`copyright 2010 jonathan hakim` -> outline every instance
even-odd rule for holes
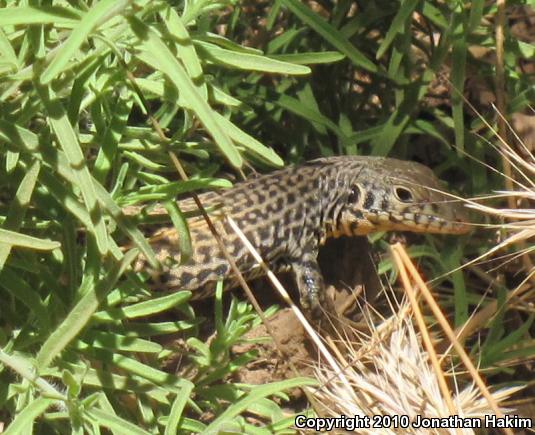
[[[385,415],[363,416],[348,416],[342,415],[338,417],[308,417],[304,415],[298,415],[295,419],[295,428],[303,430],[326,431],[337,430],[356,431],[360,429],[433,429],[437,428],[448,429],[471,429],[482,428],[491,429],[496,428],[525,429],[533,428],[533,422],[532,418],[521,417],[517,415],[508,415],[501,417],[487,415],[481,418],[471,417],[463,417],[456,415],[445,417],[426,417],[419,415],[411,417],[407,415]]]

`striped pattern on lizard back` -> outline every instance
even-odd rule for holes
[[[240,183],[227,190],[202,194],[200,198],[205,208],[217,210],[209,214],[225,242],[225,247],[247,280],[260,275],[261,270],[224,218],[225,214],[231,216],[264,259],[276,272],[289,269],[293,271],[300,291],[302,304],[306,307],[317,306],[322,297],[323,281],[317,262],[318,247],[329,237],[360,236],[376,231],[393,230],[450,234],[460,234],[468,231],[462,206],[451,201],[430,169],[417,163],[388,158],[353,156],[316,159],[301,166],[290,167]],[[142,257],[135,268],[151,273],[151,288],[162,290],[194,290],[193,299],[206,297],[212,294],[219,279],[227,279],[227,289],[237,284],[229,265],[202,216],[188,220],[192,240],[193,256],[181,265],[177,234],[173,227],[160,228],[151,236],[151,244],[162,264],[162,271],[150,270]],[[179,203],[181,209],[192,209],[192,201],[188,200]],[[154,213],[166,213],[162,208]]]

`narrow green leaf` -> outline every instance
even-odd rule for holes
[[[31,249],[38,250],[44,250],[44,251],[56,249],[62,245],[59,242],[37,238],[23,234],[7,230],[0,229],[0,243],[7,244],[7,245]]]
[[[112,373],[107,369],[95,369],[83,367],[83,385],[87,387],[97,387],[98,390],[104,390],[124,392],[132,392],[140,394],[146,394],[158,402],[164,405],[170,405],[168,398],[169,391],[154,385],[153,383],[139,377],[130,375],[124,376]],[[44,369],[41,376],[61,378],[62,373],[56,369]],[[80,364],[77,365],[69,363],[65,358],[63,365],[70,370],[80,372]],[[79,357],[72,352],[65,352],[69,357],[74,360]]]
[[[112,319],[116,320],[123,319],[130,319],[148,316],[162,312],[186,302],[191,296],[191,292],[187,291],[181,291],[128,306],[115,309],[111,309],[93,314],[95,320],[103,321]]]
[[[280,167],[284,166],[284,162],[276,153],[272,148],[269,148],[239,128],[233,123],[218,113],[216,112],[215,114],[219,121],[226,129],[230,137],[237,143],[243,146],[245,149],[256,157],[264,161],[268,164],[276,167]]]
[[[18,188],[15,196],[15,200],[11,202],[3,228],[7,230],[17,231],[21,226],[26,211],[29,205],[30,201],[37,179],[40,169],[40,163],[35,160],[26,173]],[[2,269],[9,254],[12,246],[0,243],[0,270]]]
[[[178,433],[178,426],[185,406],[195,386],[194,384],[186,380],[183,379],[180,392],[177,395],[172,405],[170,414],[169,415],[164,434],[167,435],[173,435]]]
[[[492,343],[492,353],[500,355],[503,358],[508,349],[522,342],[522,346],[528,345],[529,341],[523,339],[530,329],[535,319],[535,317],[532,313],[525,322],[517,327],[517,328],[497,342]],[[535,343],[535,340],[531,340],[531,341]],[[508,359],[508,356],[505,358]]]
[[[33,24],[55,24],[59,26],[67,25],[73,28],[80,17],[78,13],[73,9],[68,9],[61,7],[44,7],[6,7],[0,9],[0,26],[21,25],[27,26]]]
[[[410,31],[410,20],[406,20],[404,24],[404,28],[399,37],[395,39],[395,42],[392,46],[388,67],[388,76],[392,81],[392,82],[402,86],[410,83],[410,75],[407,58],[407,54],[411,49],[413,35]],[[395,91],[396,94],[401,94],[401,91]]]
[[[202,319],[197,319],[197,321],[185,321],[163,322],[156,323],[146,322],[138,322],[140,323],[131,322],[127,323],[129,332],[135,332],[139,336],[148,336],[150,337],[160,335],[166,335],[188,330],[199,324]]]
[[[34,400],[31,400],[15,418],[3,433],[3,435],[17,435],[27,433],[32,433],[32,429],[34,425],[34,421],[56,402],[56,400],[43,397],[41,397]]]
[[[343,131],[339,127],[339,126],[319,112],[316,111],[314,107],[306,107],[298,100],[287,95],[283,94],[274,102],[278,105],[310,121],[310,122],[319,124],[324,126],[330,130],[343,140],[348,140]]]
[[[172,199],[164,202],[164,206],[177,232],[178,240],[178,246],[180,250],[180,263],[183,264],[191,258],[193,252],[190,235],[186,219],[178,207],[176,200]]]
[[[373,155],[377,155],[384,156],[388,154],[410,121],[411,115],[421,98],[425,95],[427,88],[424,84],[429,82],[433,73],[431,70],[427,70],[420,81],[412,83],[404,88],[403,99],[384,125],[382,126],[379,134],[373,139],[372,143]]]
[[[181,422],[181,429],[186,432],[189,433],[193,433],[206,434],[205,429],[206,429],[206,425],[205,425],[197,420],[196,420],[189,418],[184,418]]]
[[[115,365],[119,368],[127,372],[131,375],[136,375],[153,383],[158,385],[165,386],[170,391],[175,391],[181,388],[183,379],[182,379],[175,375],[152,367],[137,360],[121,354],[102,349],[92,348],[94,349],[87,349],[86,352],[101,361],[106,363]]]
[[[11,174],[15,169],[18,163],[20,155],[20,153],[11,151],[6,152],[6,173]]]
[[[203,99],[207,100],[208,93],[200,60],[198,57],[190,35],[182,20],[174,8],[168,7],[161,15],[169,30],[176,40],[177,53],[184,64],[185,68]]]
[[[0,286],[7,290],[14,297],[21,301],[37,319],[42,328],[43,331],[48,331],[50,324],[49,313],[46,305],[40,297],[38,292],[33,289],[13,271],[7,267],[0,272]]]
[[[293,42],[297,40],[301,35],[307,32],[307,27],[302,25],[299,29],[295,27],[287,29],[281,34],[270,40],[267,45],[266,53],[270,55],[274,54],[280,51],[285,51],[284,49],[289,46]]]
[[[214,115],[214,111],[200,95],[196,87],[182,66],[176,59],[161,39],[150,29],[138,20],[131,18],[130,22],[132,29],[140,39],[140,47],[143,51],[137,54],[138,58],[146,64],[163,72],[176,87],[180,95],[180,104],[194,111],[199,118],[231,165],[236,168],[240,168],[244,162],[225,130],[218,122]]]
[[[315,96],[311,84],[305,84],[302,89],[297,92],[298,99],[302,106],[319,114],[321,113],[320,108]],[[314,122],[311,120],[312,125],[320,134],[324,135],[328,134],[327,130],[325,126],[319,123]]]
[[[485,1],[483,0],[472,0],[470,4],[470,11],[467,28],[468,34],[470,34],[475,31],[477,27],[481,24],[481,20],[483,16]]]
[[[40,78],[41,83],[45,85],[49,83],[64,70],[76,52],[89,35],[100,23],[104,23],[116,15],[120,14],[129,4],[131,0],[102,0],[94,4],[94,5],[82,18],[65,42],[58,51],[56,55],[42,74]]]
[[[294,378],[288,380],[261,385],[252,387],[250,392],[244,396],[239,400],[232,404],[213,421],[206,429],[206,433],[217,433],[219,428],[245,410],[259,399],[279,392],[283,390],[287,390],[292,388],[317,385],[317,381],[307,378]]]
[[[468,321],[469,315],[469,307],[468,292],[464,278],[460,269],[462,265],[463,246],[458,243],[449,243],[442,248],[440,261],[443,266],[443,271],[454,271],[449,275],[454,287],[455,317],[454,323],[456,327],[460,327]]]
[[[37,364],[40,369],[47,367],[59,354],[79,333],[85,326],[105,296],[113,287],[118,278],[120,277],[131,263],[138,256],[138,251],[134,249],[127,252],[127,253],[120,262],[116,262],[105,278],[97,284],[94,288],[87,291],[54,332],[49,337],[42,346],[37,356]]]
[[[43,162],[52,163],[57,173],[71,184],[75,183],[75,178],[66,158],[62,152],[55,149],[40,150],[39,145],[39,141],[37,135],[28,130],[2,120],[0,120],[0,138],[16,147],[21,151],[27,153]],[[103,188],[101,184],[95,181],[94,185],[96,192],[99,201],[122,231],[127,235],[140,250],[147,259],[153,268],[158,268],[159,263],[152,249],[141,232],[137,228],[130,219],[127,219],[108,192]],[[88,216],[87,211],[82,209],[76,216],[89,228],[90,222],[89,218],[84,220],[84,216]],[[57,187],[65,191],[65,188],[55,179]],[[73,210],[76,210],[75,205],[80,206],[75,200],[73,203]],[[111,251],[118,260],[121,256],[115,256],[116,251]],[[49,182],[54,182],[52,175]]]
[[[435,123],[422,119],[416,119],[413,124],[406,129],[406,133],[415,134],[419,134],[431,136],[443,143],[448,148],[451,144],[450,142],[439,129]]]
[[[102,137],[101,146],[94,165],[93,175],[99,183],[104,183],[111,168],[117,152],[119,141],[127,124],[128,118],[131,112],[133,104],[133,99],[119,99],[115,107],[111,121],[105,133]]]
[[[55,135],[68,160],[77,185],[81,192],[85,204],[91,218],[92,226],[87,229],[94,233],[95,237],[100,253],[104,255],[108,252],[108,240],[106,227],[100,211],[100,206],[97,201],[95,186],[95,181],[91,176],[78,140],[78,136],[70,123],[62,105],[50,89],[46,89],[43,87],[38,87],[40,91],[41,100],[44,104],[48,113],[48,120]]]
[[[221,35],[213,33],[208,32],[204,33],[195,33],[195,41],[204,41],[235,52],[247,53],[252,54],[263,55],[263,51],[257,48],[244,46],[237,43]]]
[[[230,67],[251,71],[258,71],[267,73],[271,73],[293,75],[303,75],[310,74],[311,70],[307,67],[302,65],[298,65],[278,60],[261,55],[242,53],[221,48],[215,45],[204,42],[197,41],[198,47],[205,55],[209,59],[215,63]]]
[[[145,186],[139,189],[138,192],[125,196],[119,201],[123,205],[130,205],[145,201],[154,200],[164,201],[165,200],[174,199],[179,195],[200,189],[228,188],[232,186],[229,180],[223,179],[202,178],[200,179],[190,179],[185,181],[169,182],[163,185],[149,186]]]
[[[8,64],[10,68],[14,73],[19,67],[19,61],[11,43],[9,39],[0,27],[0,58],[2,62]],[[0,15],[2,11],[0,8]]]
[[[213,102],[231,107],[240,107],[244,104],[239,100],[226,93],[217,87],[211,84],[210,89],[212,96]]]
[[[109,429],[113,432],[111,433],[137,435],[151,435],[151,433],[142,429],[138,426],[116,415],[97,408],[93,408],[84,412],[84,417],[88,417],[91,419],[87,422],[97,422],[100,427],[104,427]]]
[[[531,59],[535,58],[535,44],[528,43],[523,41],[517,40],[518,41],[514,41],[518,44],[518,49],[522,56],[526,59]]]
[[[141,166],[151,171],[157,171],[162,170],[166,166],[156,163],[149,159],[138,153],[130,151],[124,151],[123,155]]]
[[[344,59],[347,56],[337,51],[327,51],[323,52],[312,52],[270,55],[269,58],[281,61],[288,62],[301,65],[324,64],[337,62]]]
[[[78,340],[75,346],[78,349],[84,349],[90,347],[99,347],[111,350],[131,352],[158,353],[162,351],[162,347],[160,344],[139,338],[134,335],[125,335],[104,331],[97,331],[93,330],[87,332],[82,340]]]
[[[451,77],[453,89],[452,94],[452,112],[454,124],[455,142],[459,155],[462,155],[464,151],[464,129],[464,100],[463,100],[465,76],[466,63],[467,47],[464,36],[460,36],[454,41],[452,52],[452,68]]]
[[[115,222],[124,233],[127,234],[136,246],[142,253],[152,267],[157,268],[159,267],[159,263],[151,247],[141,232],[133,223],[131,219],[126,218],[121,209],[115,202],[108,192],[99,183],[95,183],[97,196],[100,202],[114,220]]]
[[[422,5],[422,14],[427,18],[434,24],[441,29],[445,29],[448,25],[448,19],[442,14],[441,10],[428,1],[424,1]]]
[[[410,18],[414,10],[420,2],[420,0],[406,0],[401,2],[401,6],[398,11],[391,24],[382,42],[377,50],[376,59],[380,59],[386,51],[398,33],[402,33],[405,29],[405,25],[406,21]]]
[[[377,72],[377,67],[368,58],[349,42],[347,38],[337,29],[328,23],[321,17],[315,13],[307,6],[298,0],[281,0],[281,3],[287,7],[299,18],[324,38],[328,42],[345,55],[357,66],[359,66],[371,72]]]

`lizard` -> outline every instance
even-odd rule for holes
[[[470,229],[463,206],[444,191],[441,184],[430,168],[418,163],[390,158],[363,156],[337,156],[316,159],[299,166],[290,166],[252,179],[239,182],[229,189],[204,193],[199,196],[204,208],[216,210],[210,214],[218,231],[222,235],[227,251],[247,281],[262,275],[262,270],[225,219],[226,215],[231,216],[268,265],[276,272],[291,270],[295,276],[302,306],[305,310],[316,310],[323,301],[323,278],[317,262],[318,249],[329,238],[361,236],[380,231],[404,231],[440,234],[464,234]],[[138,260],[135,269],[149,272],[148,284],[152,290],[192,290],[192,299],[206,298],[213,294],[217,280],[227,280],[226,288],[236,287],[237,282],[224,255],[201,215],[188,220],[193,251],[190,258],[182,262],[177,233],[173,226],[156,229],[149,240],[162,266],[160,270],[150,269],[142,255]],[[191,210],[195,203],[190,199],[178,203],[182,211]],[[154,215],[166,213],[164,207],[153,210]]]

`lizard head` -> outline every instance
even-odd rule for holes
[[[430,169],[418,163],[386,158],[376,158],[360,169],[357,176],[349,183],[344,205],[339,212],[334,236],[343,235],[362,235],[378,231],[403,231],[448,234],[462,234],[469,231],[468,221],[463,205],[444,192],[444,188]]]

